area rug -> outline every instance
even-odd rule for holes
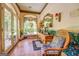
[[[35,40],[33,41],[32,42],[34,51],[35,50],[41,50],[42,46],[42,44],[41,40]]]

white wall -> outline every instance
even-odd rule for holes
[[[58,22],[57,19],[56,21],[54,17],[53,22],[53,29],[56,30],[64,28],[67,28],[70,29],[68,28],[73,29],[71,28],[75,29],[79,29],[78,26],[79,28],[79,15],[77,16],[72,16],[74,17],[70,16],[70,12],[72,12],[74,10],[79,9],[79,4],[71,4],[65,3],[61,4],[57,3],[58,4],[53,3],[52,4],[48,4],[47,6],[40,15],[40,19],[38,20],[43,20],[43,17],[48,13],[54,14],[55,16],[55,13],[61,12],[61,22]]]

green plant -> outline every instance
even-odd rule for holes
[[[56,31],[52,30],[48,30],[48,34],[51,35],[55,35],[56,33]]]

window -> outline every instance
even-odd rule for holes
[[[37,30],[36,19],[29,20],[29,18],[25,18],[24,25],[24,34],[28,34],[26,35],[32,34],[30,35],[34,34],[37,34]]]
[[[11,35],[11,12],[9,10],[5,9],[4,10],[4,36],[5,46],[5,50],[9,48],[11,45],[11,38],[12,40]]]
[[[14,15],[13,27],[13,35],[14,43],[18,42],[17,41],[17,33],[18,27],[16,26],[18,26],[17,22],[18,24],[17,19]]]
[[[17,17],[16,14],[15,14],[10,10],[12,9],[10,9],[5,5],[6,6],[3,6],[2,12],[3,16],[2,20],[3,19],[2,21],[2,25],[1,25],[3,28],[3,32],[2,36],[3,34],[2,39],[2,46],[3,52],[9,52],[10,49],[15,45],[18,40],[17,36],[18,37],[19,36],[20,38],[19,26],[19,22]]]

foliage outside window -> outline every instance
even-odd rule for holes
[[[37,30],[36,19],[35,19],[30,20],[30,18],[25,18],[24,21],[24,34],[33,34],[37,32]]]
[[[5,9],[4,10],[4,36],[5,46],[5,50],[9,48],[11,45],[11,12],[9,10]]]
[[[18,26],[17,22],[18,24],[17,19],[14,15],[13,27],[13,36],[14,42],[17,42],[17,29],[18,31],[17,24]]]

